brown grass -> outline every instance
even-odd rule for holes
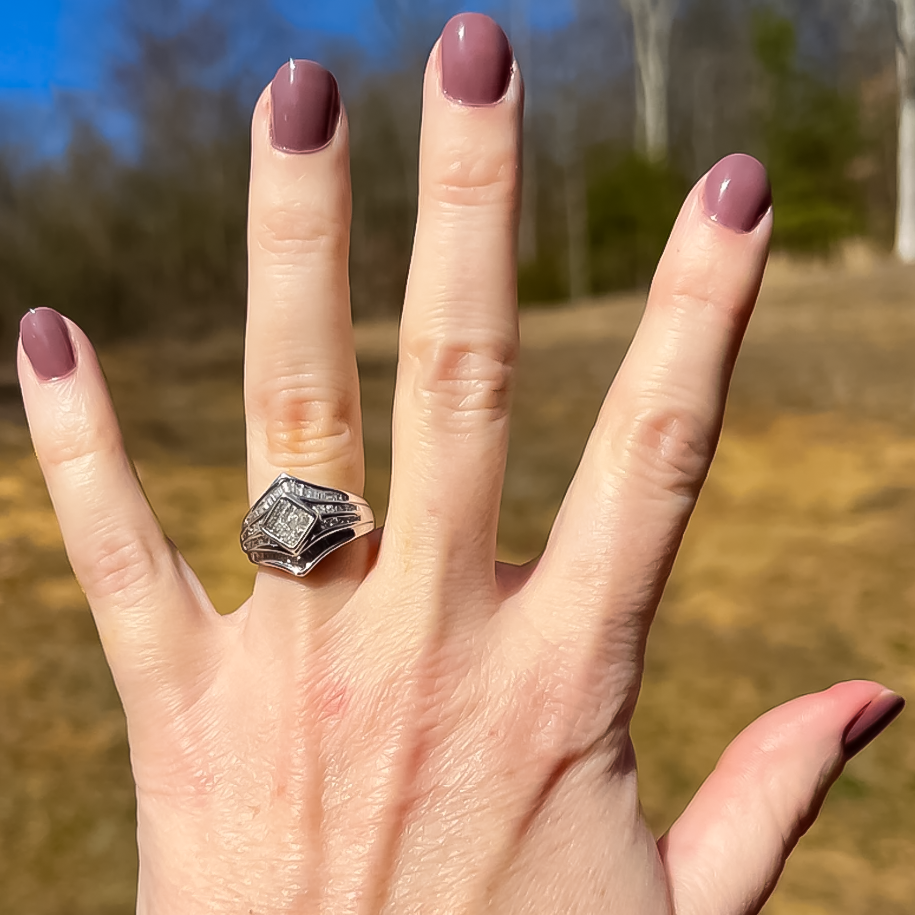
[[[915,360],[915,272],[884,263],[853,263],[845,267],[773,265],[740,362],[721,448],[665,597],[649,647],[646,680],[635,726],[646,812],[660,830],[678,813],[731,737],[760,712],[792,696],[852,677],[873,677],[915,696]],[[134,906],[133,797],[122,716],[83,597],[70,575],[13,390],[6,387],[0,409],[0,621],[4,635],[0,648],[0,879],[4,910],[27,915],[126,915]],[[124,346],[102,354],[132,453],[161,521],[198,571],[221,611],[234,609],[249,587],[253,574],[231,535],[244,513],[241,340],[216,336],[202,343]],[[502,554],[522,560],[539,551],[607,386],[639,317],[640,297],[622,297],[559,310],[528,312],[501,531]],[[915,881],[915,730],[905,717],[849,766],[766,910],[771,915],[894,915],[913,910]],[[396,330],[388,324],[358,328],[366,423],[369,499],[378,507],[385,505]]]

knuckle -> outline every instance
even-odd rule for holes
[[[694,502],[705,479],[714,451],[714,436],[708,425],[687,409],[649,409],[635,415],[628,425],[628,432],[623,438],[623,452],[621,464],[627,477],[641,481],[654,493],[672,496]]]
[[[670,296],[670,307],[679,315],[686,319],[703,318],[713,324],[723,325],[728,328],[735,329],[745,323],[749,315],[749,309],[746,300],[735,293],[730,283],[718,273],[679,277],[675,280]]]
[[[43,437],[40,450],[41,461],[47,467],[67,473],[82,475],[89,472],[103,459],[115,459],[122,451],[120,433],[115,429],[93,424],[82,410],[62,411],[56,420],[52,435]]]
[[[269,208],[261,217],[256,228],[256,237],[259,247],[268,254],[281,259],[296,258],[312,252],[328,255],[345,254],[348,248],[348,220],[340,214],[330,213],[316,205],[314,201],[289,201]]]
[[[517,156],[504,149],[481,149],[479,144],[469,142],[454,145],[444,154],[436,158],[424,183],[424,194],[435,202],[447,206],[472,207],[503,203],[514,198],[519,184],[519,165]]]
[[[358,432],[354,418],[356,411],[352,398],[341,393],[315,389],[299,384],[274,386],[264,399],[262,410],[265,417],[266,450],[269,461],[277,467],[302,466],[310,467],[350,461],[357,446]]]
[[[96,545],[93,558],[79,569],[78,577],[86,593],[92,598],[108,599],[116,596],[135,603],[152,589],[156,565],[155,554],[149,543],[141,536],[133,538],[111,531],[96,532],[92,539]]]
[[[507,420],[509,408],[514,367],[517,359],[517,342],[492,342],[487,343],[428,341],[415,346],[412,351],[418,367],[417,398],[424,413],[453,427],[455,431],[488,423]]]

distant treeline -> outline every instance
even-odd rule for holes
[[[520,273],[521,302],[545,302],[647,284],[688,186],[721,156],[736,149],[757,154],[770,168],[777,209],[776,245],[788,250],[827,254],[849,236],[866,236],[889,248],[894,227],[896,106],[892,14],[873,3],[869,15],[853,15],[854,1],[754,3],[749,0],[681,0],[671,52],[670,161],[648,161],[633,153],[633,72],[627,19],[607,0],[580,0],[577,18],[552,31],[534,28],[525,0],[511,0],[500,18],[511,34],[528,86]],[[0,337],[9,353],[20,315],[29,307],[51,306],[71,316],[100,340],[147,332],[203,333],[212,326],[241,325],[244,315],[246,202],[250,111],[257,93],[294,43],[290,35],[243,43],[245,1],[183,11],[180,0],[144,3],[142,16],[124,0],[124,42],[110,69],[111,103],[130,115],[133,133],[120,143],[105,139],[91,118],[73,115],[72,139],[64,156],[37,162],[7,123],[0,151]],[[396,314],[400,307],[415,219],[420,87],[425,54],[455,4],[379,0],[379,13],[391,23],[389,63],[369,68],[356,47],[320,46],[315,36],[297,32],[300,42],[338,74],[351,123],[354,196],[352,259],[353,308],[357,317]],[[252,15],[263,16],[262,0],[250,0]]]

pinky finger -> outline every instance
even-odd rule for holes
[[[870,742],[901,712],[905,702],[897,695],[870,681],[843,682],[821,693],[804,696],[776,708],[755,721],[735,739],[685,811],[658,845],[667,870],[675,915],[756,915],[771,893],[791,851],[815,820],[829,789],[841,773],[846,761]]]
[[[132,693],[140,691],[178,664],[192,663],[204,631],[216,613],[206,605],[199,585],[163,533],[145,497],[127,455],[105,381],[91,344],[81,330],[51,309],[39,308],[22,318],[18,359],[20,382],[35,450],[56,512],[71,565],[89,601],[108,661],[125,706],[130,704]]]

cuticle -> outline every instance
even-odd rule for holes
[[[72,369],[63,375],[53,376],[49,378],[41,379],[42,383],[53,383],[65,381],[69,379],[77,373],[77,364]]]
[[[278,145],[273,142],[273,134],[271,129],[270,136],[271,146],[276,151],[285,155],[300,156],[306,156],[321,152],[325,150],[332,145],[336,136],[336,130],[324,145],[312,149],[302,150],[291,149]]]
[[[441,57],[439,52],[438,65],[438,84],[441,95],[450,102],[462,108],[481,109],[487,109],[494,108],[506,102],[516,77],[519,71],[518,63],[513,54],[509,77],[505,90],[501,96],[493,102],[483,103],[474,103],[455,98],[446,91],[441,76]]]

